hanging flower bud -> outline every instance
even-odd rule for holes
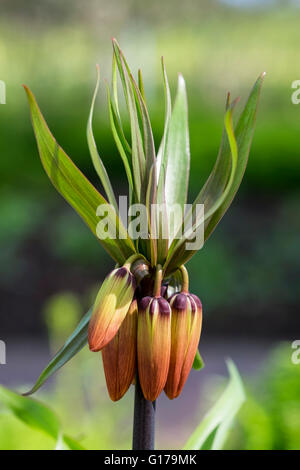
[[[170,357],[171,335],[171,312],[169,304],[163,297],[153,297],[147,296],[140,300],[138,318],[138,337],[137,341],[138,355],[138,371],[140,384],[143,392],[144,397],[148,400],[153,401],[159,396],[165,385],[167,379]]]
[[[171,334],[171,348],[170,363],[167,381],[164,389],[167,396],[171,399],[178,397],[186,381],[192,367],[200,338],[202,322],[202,308],[201,303],[198,297],[194,295],[185,292],[181,292],[173,295],[169,301],[172,311]]]
[[[99,351],[109,343],[115,335],[120,327],[129,309],[134,293],[136,285],[135,279],[128,267],[124,265],[123,267],[113,270],[104,281],[100,289],[95,302],[88,330],[88,338],[89,346],[91,351]]]
[[[102,350],[102,356],[107,387],[111,399],[114,401],[121,399],[128,389],[134,379],[136,371],[136,352],[137,330],[137,303],[136,299],[133,299],[128,312],[117,333],[114,337]]]

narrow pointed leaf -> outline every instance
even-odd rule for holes
[[[177,236],[170,248],[166,265],[170,273],[177,266],[184,264],[195,254],[197,250],[186,250],[186,244],[192,234],[199,232],[205,221],[209,219],[222,204],[226,198],[230,191],[234,181],[237,166],[238,156],[237,144],[233,130],[232,113],[237,101],[236,99],[229,107],[226,112],[224,121],[225,125],[225,128],[229,144],[231,157],[231,169],[228,181],[225,189],[214,202],[199,220],[198,219],[189,226],[186,222],[193,220],[194,213],[199,202],[195,201],[191,209],[185,217],[182,230],[183,236]],[[188,229],[184,229],[187,225]]]
[[[218,450],[223,448],[225,442],[232,423],[245,400],[245,394],[242,381],[237,369],[232,361],[226,361],[230,376],[230,380],[224,392],[208,413],[204,416],[203,420],[190,437],[184,447],[185,450],[201,450],[209,437],[213,435],[211,450]]]
[[[116,40],[113,40],[113,44],[114,52],[118,69],[123,87],[126,102],[130,119],[131,133],[132,161],[134,187],[138,202],[142,201],[145,202],[146,193],[145,180],[145,156],[141,131],[140,126],[140,122],[142,118],[139,106],[137,106],[137,101],[134,87],[131,81],[129,68]]]
[[[138,71],[138,84],[141,95],[146,105],[146,101],[144,85],[142,75],[142,73],[140,69]]]
[[[224,125],[223,132],[220,146],[217,159],[212,171],[206,182],[194,202],[194,205],[198,203],[204,204],[205,212],[208,211],[215,202],[222,194],[226,186],[229,176],[232,164],[231,160],[231,154],[228,142],[226,133],[225,124]],[[228,93],[226,101],[225,112],[229,109],[230,103],[230,93]]]
[[[166,154],[165,150],[167,137],[169,130],[169,126],[172,112],[171,95],[167,75],[163,57],[162,57],[161,61],[162,65],[162,69],[164,85],[165,103],[165,117],[164,130],[162,139],[157,155],[157,182],[165,180],[165,175],[160,174],[162,166],[165,168],[166,163],[165,158],[166,160]]]
[[[108,175],[102,160],[98,152],[97,146],[94,137],[92,125],[95,101],[98,93],[100,78],[100,69],[98,64],[97,66],[97,80],[95,89],[92,100],[88,121],[87,126],[87,139],[90,152],[93,164],[102,184],[109,201],[117,212],[118,208],[113,189],[110,182]]]
[[[146,105],[141,93],[131,73],[130,78],[135,91],[141,113],[142,119],[144,137],[145,159],[146,159],[145,166],[145,181],[148,186],[150,174],[151,171],[153,174],[153,186],[156,185],[156,161],[154,141],[150,119]]]
[[[158,236],[157,241],[157,262],[162,265],[165,263],[168,253],[169,243],[168,220],[168,216],[166,203],[165,188],[165,176],[164,178],[165,170],[163,164],[160,169],[160,173],[162,174],[162,179],[161,186],[157,190],[157,204],[156,223]]]
[[[38,147],[41,160],[45,170],[53,184],[60,193],[85,221],[95,235],[97,226],[99,222],[99,218],[96,214],[98,207],[104,204],[108,204],[104,197],[100,194],[81,172],[58,144],[49,129],[42,115],[32,92],[25,86],[26,91],[30,107],[32,122]],[[113,259],[122,264],[129,256],[135,252],[134,244],[114,211],[109,211],[108,217],[111,222],[110,227],[116,228],[115,233],[107,232],[107,238],[101,240],[97,237],[100,242]]]
[[[169,214],[171,206],[177,204],[181,207],[182,213],[175,211],[174,229],[173,232],[176,233],[181,224],[184,205],[186,202],[189,177],[190,159],[187,101],[185,83],[183,77],[179,74],[177,94],[175,101],[166,136],[165,148],[162,157],[162,164],[165,168],[165,193],[169,222],[171,221]],[[171,229],[168,233],[171,234]]]
[[[127,142],[120,124],[118,117],[117,112],[114,108],[111,97],[109,88],[107,85],[107,95],[110,121],[112,133],[117,147],[123,162],[130,190],[133,191],[133,183],[131,167],[130,167],[128,155],[130,153],[131,155],[131,150]]]
[[[238,148],[238,156],[237,169],[233,184],[232,184],[231,188],[222,204],[212,217],[209,223],[205,229],[205,239],[207,239],[223,216],[229,207],[241,183],[247,166],[249,153],[254,133],[258,105],[261,89],[265,75],[264,72],[257,80],[252,90],[236,127],[235,132]]]
[[[56,372],[62,367],[71,359],[87,344],[88,326],[89,322],[92,312],[92,307],[85,315],[80,322],[74,331],[67,340],[64,345],[57,353],[43,371],[39,377],[35,384],[31,390],[24,394],[24,396],[30,395],[34,393]]]
[[[156,199],[156,177],[155,162],[150,171],[149,177],[149,181],[146,196],[146,205],[148,216],[148,231],[150,235],[149,240],[144,240],[149,247],[150,244],[150,258],[152,267],[157,265],[157,244],[158,240],[157,235],[157,224],[156,215],[153,210]]]

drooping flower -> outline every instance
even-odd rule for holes
[[[181,265],[180,270],[182,278],[182,283],[181,292],[173,294],[169,300],[172,313],[171,330],[171,345],[170,362],[167,381],[164,390],[169,399],[173,399],[179,396],[191,370],[197,350],[200,338],[202,323],[202,305],[200,299],[195,295],[189,293],[189,282],[188,273],[185,267]]]
[[[137,329],[137,317],[138,313],[137,300],[133,299],[126,315],[118,331],[114,337],[102,350],[102,357],[107,386],[110,397],[113,401],[119,400],[126,392],[135,378],[136,370]]]
[[[183,292],[178,294],[174,294],[170,300],[170,304],[172,312],[171,333],[171,347],[170,362],[167,381],[164,390],[167,395],[171,400],[179,396],[191,370],[197,350],[200,338],[202,322],[202,304],[197,296]]]
[[[159,396],[163,389],[167,379],[169,367],[171,340],[171,311],[170,306],[166,299],[160,296],[156,297],[147,296],[142,298],[139,304],[137,349],[138,355],[138,371],[140,384],[144,395],[147,400],[154,401]]]

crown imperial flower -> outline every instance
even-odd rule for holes
[[[141,71],[136,82],[117,42],[113,38],[113,56],[112,91],[107,85],[107,98],[112,134],[121,157],[128,182],[129,206],[138,205],[144,207],[148,222],[141,227],[142,232],[136,239],[123,221],[109,177],[98,151],[92,128],[93,113],[100,79],[99,65],[97,68],[97,80],[87,125],[87,140],[93,164],[106,194],[106,198],[90,183],[61,148],[47,126],[32,92],[25,86],[31,112],[32,122],[42,163],[54,186],[79,214],[118,266],[104,280],[93,306],[78,326],[70,340],[50,367],[51,371],[68,361],[87,340],[91,351],[102,351],[107,387],[112,400],[120,400],[136,376],[146,400],[154,401],[163,390],[171,400],[180,394],[196,357],[201,364],[197,351],[202,325],[202,308],[200,300],[188,291],[188,276],[184,265],[199,251],[198,234],[202,234],[202,242],[207,240],[229,207],[241,183],[246,167],[255,125],[257,106],[264,74],[258,77],[234,129],[232,117],[237,101],[231,102],[229,93],[226,101],[223,134],[216,162],[207,180],[186,212],[190,163],[190,154],[186,89],[183,77],[179,74],[176,98],[173,104],[163,59],[162,70],[165,98],[165,125],[160,145],[156,151],[145,95]],[[124,94],[130,125],[130,136],[125,132],[119,105],[117,75],[119,75]],[[32,390],[37,390],[50,374],[47,369]],[[101,219],[102,226],[98,218],[106,211],[108,216]],[[204,212],[197,212],[200,204]],[[73,348],[70,354],[70,342]]]

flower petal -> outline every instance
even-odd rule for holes
[[[104,369],[108,391],[111,399],[114,401],[121,399],[130,386],[134,379],[136,371],[136,353],[137,331],[137,301],[134,299],[131,304],[128,312],[117,333],[114,337],[102,350],[102,356]]]

